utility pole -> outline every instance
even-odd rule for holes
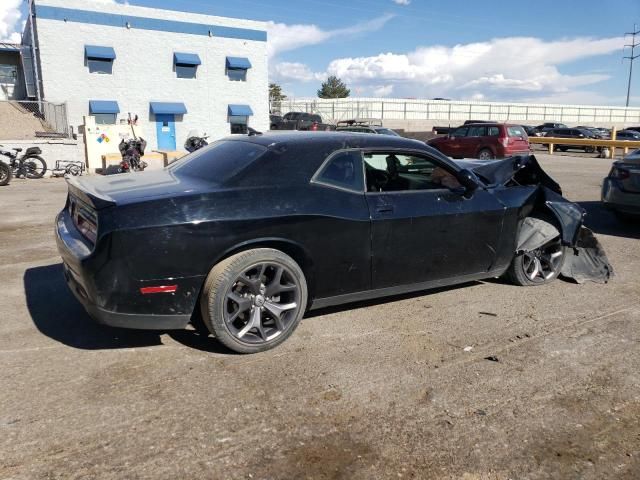
[[[623,47],[627,48],[627,47],[631,49],[631,52],[629,56],[624,56],[623,59],[630,59],[630,65],[628,83],[626,102],[626,107],[629,107],[629,102],[631,85],[633,68],[633,63],[636,58],[640,57],[640,54],[635,55],[635,48],[640,46],[640,41],[636,42],[636,36],[640,35],[640,30],[638,30],[637,26],[638,25],[634,24],[633,32],[629,32],[625,33],[625,37],[630,35],[632,38],[631,44],[627,44]]]

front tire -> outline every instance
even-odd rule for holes
[[[38,179],[43,177],[47,170],[47,165],[44,159],[38,156],[33,156],[25,159],[24,161],[26,177],[32,179]]]
[[[12,176],[12,169],[6,164],[0,161],[0,186],[4,186],[9,184],[11,180]]]
[[[552,282],[560,275],[567,253],[567,248],[562,245],[560,237],[557,237],[534,251],[528,252],[520,252],[516,254],[505,276],[513,283],[520,286],[538,286],[547,284]]]
[[[272,349],[285,341],[297,327],[305,313],[308,295],[306,279],[298,264],[289,256],[278,250],[267,248],[260,248],[239,253],[228,258],[215,265],[209,274],[204,286],[200,304],[203,321],[212,334],[225,346],[238,353],[255,353]]]

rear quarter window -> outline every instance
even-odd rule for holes
[[[488,128],[488,130],[487,135],[493,137],[498,137],[500,134],[500,130],[498,126],[492,126]]]
[[[521,137],[525,138],[526,137],[526,133],[522,127],[518,126],[510,126],[507,128],[508,134],[511,137]]]
[[[218,141],[206,147],[189,154],[170,166],[169,169],[180,174],[220,184],[224,184],[241,172],[258,159],[267,151],[266,147],[254,143],[239,141]]]

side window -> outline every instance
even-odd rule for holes
[[[509,137],[523,137],[523,139],[526,135],[522,127],[518,126],[511,126],[509,127],[508,128],[508,133]]]
[[[454,137],[466,137],[468,132],[468,127],[460,127],[453,131],[451,136]]]
[[[321,183],[359,192],[363,192],[364,188],[364,183],[362,167],[362,156],[360,151],[353,150],[339,153],[332,157],[330,161],[324,164],[313,179],[314,182]]]
[[[495,126],[490,126],[492,127],[488,127],[488,136],[494,137],[498,137],[500,135],[500,131],[499,127]]]
[[[455,176],[436,162],[428,157],[390,153],[367,153],[364,155],[367,191],[371,192],[405,191],[420,190],[439,190],[445,188],[456,188],[460,186]]]
[[[87,58],[87,65],[90,73],[105,74],[112,74],[113,66],[113,60],[109,59],[95,58]]]
[[[486,136],[487,128],[486,126],[474,126],[469,128],[468,136],[471,137],[477,137]]]

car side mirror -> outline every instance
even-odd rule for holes
[[[458,172],[457,179],[464,189],[463,195],[466,197],[470,197],[479,187],[479,184],[477,178],[469,169],[464,169]]]

